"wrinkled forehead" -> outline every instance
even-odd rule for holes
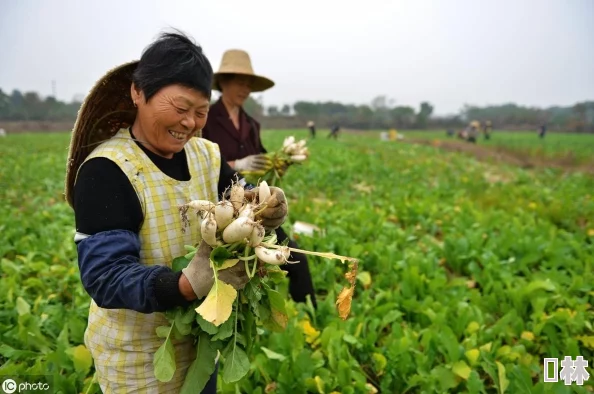
[[[171,84],[161,89],[156,95],[158,99],[167,101],[186,104],[193,107],[201,107],[205,106],[208,107],[210,99],[205,94],[195,89],[179,84]]]

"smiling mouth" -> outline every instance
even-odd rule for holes
[[[188,134],[176,132],[171,130],[168,130],[169,134],[173,136],[176,139],[180,141],[182,141],[186,139],[187,135]]]

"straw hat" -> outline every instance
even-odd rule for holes
[[[65,197],[70,206],[73,207],[73,200],[72,195],[75,181],[79,167],[96,146],[114,136],[120,129],[130,127],[135,120],[137,110],[134,106],[130,91],[133,73],[138,64],[137,60],[119,66],[107,72],[94,86],[86,97],[78,113],[71,137],[67,163],[65,185]]]
[[[217,85],[218,83],[218,77],[223,74],[235,74],[251,76],[254,80],[251,88],[252,92],[260,92],[268,89],[274,86],[274,82],[266,77],[254,73],[254,72],[249,54],[245,51],[237,49],[232,49],[226,51],[223,55],[219,70],[214,74],[213,83],[213,89],[220,90]]]

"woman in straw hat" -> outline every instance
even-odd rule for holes
[[[66,199],[75,211],[77,251],[82,284],[92,299],[84,340],[94,359],[97,379],[104,393],[174,393],[180,390],[189,366],[196,356],[192,340],[174,340],[177,368],[171,382],[158,382],[153,373],[153,356],[163,341],[156,334],[156,327],[167,324],[164,312],[205,297],[213,283],[213,273],[209,263],[210,248],[203,243],[195,257],[182,272],[174,272],[171,267],[173,258],[185,254],[184,245],[194,244],[199,237],[198,228],[183,230],[177,206],[199,198],[215,201],[230,184],[235,173],[227,164],[216,144],[199,137],[208,115],[213,75],[211,65],[198,46],[183,34],[169,33],[161,36],[144,51],[140,60],[120,66],[109,72],[96,84],[81,107],[72,135],[66,175]],[[285,220],[287,207],[282,190],[274,188],[279,203],[264,213],[264,226],[273,230]],[[239,264],[236,269],[223,270],[218,277],[238,289],[243,288],[248,280],[244,266]],[[216,370],[203,392],[216,393]]]
[[[209,116],[203,131],[203,137],[218,144],[224,157],[228,160],[230,164],[237,172],[258,170],[261,166],[270,165],[264,155],[267,151],[262,144],[260,136],[260,124],[243,109],[243,104],[252,92],[261,92],[269,89],[274,86],[274,82],[268,78],[254,73],[249,54],[243,50],[233,49],[226,51],[223,55],[219,70],[214,76],[213,88],[221,92],[221,96],[217,102],[211,106]],[[316,300],[315,293],[307,259],[305,255],[300,253],[292,253],[290,260],[300,262],[300,264],[284,265],[280,267],[288,272],[289,284],[289,291],[293,300],[297,302],[305,302],[309,294],[315,308]],[[285,241],[289,237],[279,226],[276,230],[279,243]],[[290,240],[288,245],[294,248],[299,248],[294,241]]]

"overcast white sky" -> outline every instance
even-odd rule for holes
[[[139,58],[143,49],[163,30],[172,27],[182,29],[202,45],[214,68],[218,68],[222,53],[228,48],[242,48],[250,53],[256,71],[274,80],[277,85],[263,95],[264,105],[280,105],[300,100],[319,101],[332,100],[356,104],[369,103],[376,95],[386,95],[400,105],[417,106],[426,99],[434,105],[436,114],[455,113],[466,103],[481,105],[511,102],[535,106],[570,105],[578,101],[594,99],[594,0],[363,0],[313,0],[287,1],[257,0],[159,1],[0,0],[0,89],[9,92],[13,89],[37,91],[44,96],[52,93],[52,80],[56,81],[58,99],[69,101],[77,94],[85,95],[97,79],[107,70],[120,63]]]

